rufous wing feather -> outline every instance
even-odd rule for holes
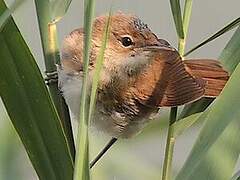
[[[167,107],[182,105],[187,103],[192,102],[200,98],[204,95],[204,91],[205,81],[199,78],[193,76],[187,71],[185,66],[182,60],[177,51],[164,50],[160,50],[156,52],[156,53],[152,62],[139,77],[138,77],[134,86],[134,94],[140,103],[152,107],[156,107],[169,106]]]
[[[188,72],[197,78],[200,78],[206,81],[205,91],[204,96],[207,97],[214,97],[218,96],[224,87],[226,83],[229,78],[229,76],[228,72],[224,70],[219,61],[215,60],[207,59],[197,59],[195,60],[185,60],[184,63]]]

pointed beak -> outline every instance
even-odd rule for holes
[[[166,51],[176,51],[176,49],[171,46],[168,42],[162,39],[158,39],[158,40],[155,44],[149,45],[144,48],[144,50],[149,51],[157,51],[161,50]]]
[[[144,51],[162,51],[160,50],[165,51],[176,51],[176,49],[170,46],[158,45],[151,45],[153,46],[148,46],[144,47]]]

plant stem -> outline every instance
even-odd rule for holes
[[[174,148],[175,143],[175,139],[173,136],[173,130],[171,125],[177,121],[177,107],[172,107],[171,110],[170,115],[170,119],[167,137],[167,139],[165,151],[165,155],[163,167],[162,180],[169,180],[171,179],[172,163]],[[192,7],[192,0],[185,0],[185,3],[183,17],[183,21],[182,26],[183,24],[183,32],[184,36],[183,37],[179,36],[178,43],[178,51],[181,57],[184,59],[183,55],[184,55],[186,40],[190,19]],[[178,13],[180,12],[181,15],[180,9],[180,5],[178,1],[179,8],[175,8],[178,9]],[[173,11],[172,11],[173,13],[175,12]]]
[[[114,144],[117,140],[118,139],[113,137],[101,151],[96,157],[90,164],[90,168],[92,168],[99,160]]]
[[[89,145],[88,128],[89,112],[90,98],[88,94],[89,89],[88,84],[88,80],[90,56],[91,47],[92,33],[93,20],[95,7],[95,0],[84,0],[84,30],[83,63],[83,80],[81,94],[80,103],[79,126],[78,128],[77,143],[76,159],[74,173],[74,180],[88,180],[90,179],[89,156]]]
[[[173,153],[174,149],[175,139],[172,135],[173,128],[172,130],[171,125],[172,124],[176,121],[177,113],[177,107],[173,107],[171,108],[170,117],[169,127],[168,129],[167,142],[165,150],[165,156],[164,160],[163,171],[162,180],[170,180],[171,178],[172,161],[173,157]]]
[[[35,0],[37,14],[40,32],[41,36],[41,40],[43,49],[45,65],[46,69],[46,74],[56,74],[56,63],[59,63],[60,61],[59,51],[57,39],[57,34],[56,25],[53,21],[52,23],[50,8],[49,10],[49,1],[41,1]],[[51,95],[52,100],[55,106],[61,121],[61,124],[63,128],[64,132],[66,136],[66,140],[71,154],[72,160],[74,160],[75,154],[75,149],[72,131],[70,118],[69,114],[68,109],[63,98],[60,93],[57,83],[49,83],[48,87]]]
[[[183,58],[184,51],[185,49],[185,45],[186,39],[185,38],[181,39],[181,37],[178,42],[178,51],[181,57]]]

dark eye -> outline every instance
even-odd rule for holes
[[[133,42],[131,38],[129,37],[122,37],[121,42],[123,46],[127,47],[133,45]]]

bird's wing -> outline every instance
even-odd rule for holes
[[[142,104],[152,107],[161,107],[165,106],[169,107],[173,106],[177,106],[192,102],[202,97],[204,94],[205,81],[200,78],[193,77],[188,71],[177,51],[161,50],[156,52],[152,60],[152,62],[145,70],[137,79],[134,86],[134,91],[133,93],[136,99]]]

